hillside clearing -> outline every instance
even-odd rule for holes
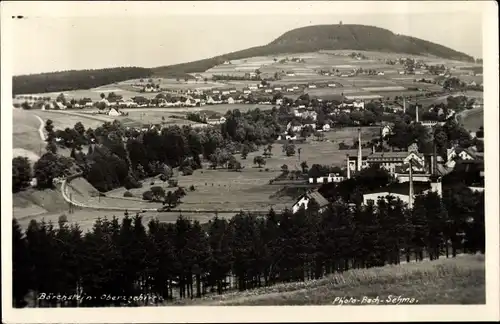
[[[303,282],[280,284],[274,286],[241,292],[235,292],[217,296],[208,296],[201,300],[179,302],[178,304],[200,305],[241,306],[315,305],[339,305],[338,298],[352,297],[361,301],[356,304],[360,305],[364,296],[366,305],[369,297],[373,302],[378,295],[379,305],[397,304],[397,297],[415,299],[415,304],[485,304],[485,274],[484,255],[462,255],[451,259],[442,258],[438,260],[365,269],[356,269],[332,275],[322,279]]]

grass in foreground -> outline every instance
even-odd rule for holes
[[[336,297],[352,297],[360,300],[365,296],[371,298],[379,297],[381,301],[386,301],[390,295],[393,299],[399,296],[406,298],[414,298],[420,304],[485,304],[485,272],[483,255],[465,255],[452,259],[445,259],[367,269],[354,269],[341,274],[335,274],[323,279],[295,283],[279,284],[271,287],[261,288],[249,291],[229,293],[224,295],[207,297],[201,300],[185,303],[195,305],[221,305],[226,306],[233,305],[237,306],[247,305],[273,306],[280,305],[339,305],[334,302]]]

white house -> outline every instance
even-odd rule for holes
[[[345,177],[340,175],[341,174],[335,174],[331,173],[327,175],[327,176],[315,178],[309,178],[309,182],[310,184],[319,183],[317,184],[324,183],[331,183],[335,182],[336,183],[341,182],[345,180]]]
[[[382,138],[384,138],[391,134],[392,130],[391,126],[388,125],[384,126],[381,130],[381,134]]]
[[[265,93],[272,93],[272,89],[265,89]]]
[[[61,110],[67,109],[66,108],[66,107],[63,103],[56,101],[55,103],[55,107],[56,107]]]
[[[315,88],[318,87],[314,84],[310,84],[309,83],[308,88],[313,89],[311,88]]]
[[[272,90],[276,91],[280,91],[283,89],[280,87],[274,87],[274,89]]]
[[[474,160],[475,156],[470,152],[466,150],[457,147],[455,148],[447,149],[447,159],[446,166],[452,168],[454,167],[456,163],[455,161],[456,159],[465,160]]]
[[[221,100],[217,100],[215,99],[211,96],[209,96],[207,100],[207,104],[219,104],[223,102]]]
[[[316,201],[319,206],[319,212],[320,212],[324,211],[327,207],[329,203],[327,199],[322,196],[318,191],[311,191],[313,192],[308,192],[300,197],[297,201],[292,207],[292,211],[293,213],[297,213],[300,209],[302,207],[307,210],[310,201],[313,199]]]
[[[283,99],[276,99],[276,100],[275,104],[278,105],[282,105],[283,101]]]
[[[215,94],[220,94],[220,91],[218,90],[213,90],[212,93]]]
[[[355,101],[354,103],[353,101],[353,107],[357,109],[360,109],[361,110],[365,108],[365,104],[364,101],[358,101],[360,102]]]
[[[382,76],[384,75],[384,72],[378,72],[377,75]]]
[[[292,92],[296,91],[292,88],[294,87],[290,88],[286,88],[286,91],[288,92]]]
[[[293,89],[295,90],[299,90],[299,87],[298,86],[294,86]]]
[[[122,115],[114,108],[111,108],[108,113],[109,116],[113,116],[114,117]]]
[[[248,88],[250,90],[255,91],[253,90],[258,90],[258,86],[256,85],[249,85]]]
[[[329,124],[325,124],[322,126],[322,130],[325,131],[330,131],[331,128]]]
[[[334,83],[330,83],[329,82],[328,87],[336,87],[336,84]]]
[[[208,124],[215,125],[224,123],[226,120],[226,119],[223,115],[222,117],[213,119],[208,119],[207,122]]]
[[[292,136],[288,135],[279,135],[277,139],[278,141],[283,140],[297,140],[297,135]]]
[[[245,94],[251,94],[251,90],[250,90],[247,89],[242,92]]]
[[[230,104],[234,104],[235,102],[235,100],[231,97],[230,96],[227,100],[227,103]]]

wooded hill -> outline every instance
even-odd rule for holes
[[[135,67],[93,70],[71,71],[15,76],[13,80],[13,94],[19,94],[64,91],[79,89],[87,89],[125,80],[153,76],[160,77],[184,78],[190,73],[205,71],[227,60],[241,59],[258,56],[265,56],[289,53],[299,53],[314,52],[320,50],[358,50],[375,51],[416,55],[430,55],[446,59],[466,61],[474,61],[473,57],[441,45],[409,36],[397,35],[386,29],[370,26],[344,24],[346,25],[323,25],[303,27],[287,32],[269,44],[229,53],[207,59],[149,69]]]
[[[359,50],[409,54],[416,55],[431,55],[446,59],[466,61],[474,61],[473,57],[438,44],[409,36],[397,35],[386,29],[371,26],[351,25],[321,25],[298,28],[285,33],[269,44],[238,51],[207,59],[186,63],[155,68],[154,73],[158,76],[176,76],[180,73],[190,73],[204,71],[227,60],[233,60],[259,56],[265,56],[289,53],[300,53],[313,52],[321,50]]]

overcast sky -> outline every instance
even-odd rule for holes
[[[440,44],[476,57],[482,57],[482,11],[479,3],[463,2],[433,5],[432,1],[418,5],[401,2],[386,4],[374,1],[376,5],[357,2],[346,4],[323,2],[312,5],[299,2],[260,3],[244,2],[239,4],[215,3],[210,5],[199,2],[193,4],[185,3],[174,7],[169,3],[109,4],[106,8],[101,4],[83,4],[79,7],[69,4],[64,7],[55,7],[57,2],[46,3],[44,8],[26,2],[17,12],[28,18],[10,21],[10,34],[14,36],[12,71],[15,75],[65,70],[127,66],[153,67],[197,60],[268,43],[285,32],[298,27],[321,24],[356,24],[371,25],[388,29],[397,34],[409,35]]]

